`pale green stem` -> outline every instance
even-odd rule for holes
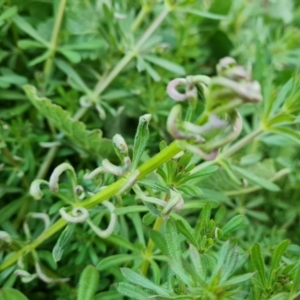
[[[138,53],[141,47],[149,38],[162,22],[165,18],[169,12],[169,10],[168,9],[164,9],[158,16],[146,31],[140,39],[133,48],[133,50],[128,52],[119,62],[115,67],[104,80],[105,81],[99,81],[95,88],[94,93],[95,96],[99,96],[115,78],[124,68]]]
[[[131,27],[131,31],[134,32],[137,30],[140,25],[147,14],[150,10],[150,7],[148,5],[144,5],[140,11],[135,21],[134,22]]]
[[[63,17],[64,12],[67,0],[60,0],[60,2],[55,20],[55,23],[53,28],[52,35],[50,43],[50,49],[49,49],[51,53],[47,59],[44,66],[44,74],[46,79],[50,76],[52,69],[53,61],[57,46],[57,41],[60,28]]]
[[[224,191],[224,194],[228,196],[236,196],[244,194],[248,194],[259,190],[263,188],[260,186],[252,186],[254,187],[245,188],[240,190],[234,191]],[[286,168],[279,171],[268,181],[273,182],[277,180],[290,173],[291,171],[290,169]]]

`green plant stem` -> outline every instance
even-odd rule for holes
[[[53,29],[50,44],[50,54],[45,63],[44,68],[44,75],[46,80],[48,79],[51,73],[54,58],[57,47],[57,43],[58,37],[59,32],[62,21],[65,8],[67,0],[60,0],[58,9],[57,14],[55,19],[55,23]]]
[[[175,140],[173,143],[138,168],[139,174],[137,180],[141,179],[151,172],[155,170],[161,165],[165,163],[171,159],[182,150]],[[12,256],[0,266],[0,271],[5,269],[17,261],[22,254],[29,249],[33,249],[39,245],[44,241],[62,228],[66,225],[67,221],[60,219],[34,241],[30,244],[26,246]],[[126,180],[131,174],[130,174],[115,182],[97,194],[88,199],[81,202],[80,205],[81,206],[88,209],[92,207],[117,194],[124,184]],[[238,151],[252,140],[262,132],[262,129],[257,129],[243,138],[239,141],[233,145],[225,152],[221,154],[223,158],[227,157]],[[216,163],[216,160],[211,162],[206,162],[195,168],[195,172],[207,167],[209,165]]]
[[[252,186],[254,187],[245,188],[240,190],[234,191],[224,191],[224,194],[228,196],[235,196],[244,194],[248,194],[259,190],[263,188],[260,186]],[[279,171],[268,181],[273,182],[277,180],[290,173],[291,171],[290,169],[286,168]]]
[[[7,260],[0,265],[0,271],[5,269],[17,261],[26,251],[33,250],[43,242],[65,226],[67,223],[64,219],[60,219],[45,231],[35,240],[30,244],[21,249]],[[144,177],[172,158],[182,150],[181,150],[176,141],[166,148],[144,164],[138,169],[140,173],[139,172],[138,180]],[[92,207],[117,194],[120,189],[130,175],[128,175],[115,182],[97,194],[88,199],[81,202],[80,206],[88,209]]]
[[[224,158],[230,157],[231,155],[235,153],[241,149],[246,145],[260,134],[263,131],[260,127],[244,137],[240,140],[234,144],[221,154],[221,157]]]
[[[138,28],[144,19],[147,14],[150,10],[150,9],[149,5],[146,4],[145,6],[144,4],[138,15],[136,19],[132,25],[131,30],[133,32],[135,32]]]
[[[49,169],[51,164],[54,159],[59,148],[59,146],[55,146],[51,148],[50,148],[42,164],[39,169],[38,173],[36,177],[36,179],[44,179]]]
[[[164,9],[153,22],[133,48],[133,50],[128,52],[119,62],[115,67],[104,80],[105,81],[99,81],[95,88],[94,93],[95,96],[99,96],[115,78],[124,68],[138,53],[143,45],[149,38],[153,33],[159,26],[165,18],[169,12],[169,10],[168,9]]]
[[[151,238],[149,240],[146,249],[144,253],[144,257],[145,259],[141,267],[141,274],[145,276],[147,275],[148,269],[150,264],[149,259],[151,259],[153,250],[155,245]],[[163,223],[163,218],[161,217],[157,217],[153,226],[153,230],[159,231]]]
[[[103,81],[99,81],[97,85],[95,86],[94,91],[94,96],[100,96],[103,92],[109,85],[114,79],[123,69],[137,53],[139,49],[143,44],[159,26],[167,15],[169,11],[168,9],[164,9],[160,14],[153,22],[141,38],[137,43],[135,47],[135,51],[128,52],[119,62],[115,67]],[[52,156],[52,151],[58,150],[59,146],[57,146],[51,149],[50,149],[46,157],[47,162],[44,167],[43,164],[38,172],[37,178],[43,179],[55,156]],[[76,120],[78,120],[82,118],[89,109],[81,107],[75,114],[73,118]],[[57,32],[56,28],[60,28],[57,24],[54,28],[52,37],[51,42],[54,41],[54,32]],[[62,19],[63,7],[61,2],[59,9],[61,17]],[[52,59],[51,64],[47,65],[47,73],[50,65],[50,69],[51,69]],[[45,67],[46,70],[46,64]]]

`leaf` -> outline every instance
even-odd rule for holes
[[[151,114],[147,114],[140,117],[138,126],[134,141],[133,151],[132,162],[132,166],[131,170],[135,170],[136,169],[138,165],[142,155],[146,147],[149,137],[149,128],[148,130],[149,123],[151,119]]]
[[[80,276],[79,286],[78,289],[77,300],[92,300],[98,288],[100,275],[99,274],[98,270],[93,266],[92,265],[88,265],[83,271]]]
[[[91,131],[85,129],[85,124],[79,121],[73,120],[67,111],[63,110],[60,106],[54,104],[47,98],[38,96],[35,87],[29,85],[25,85],[24,89],[27,96],[32,103],[44,117],[48,119],[51,123],[69,137],[73,141],[84,149],[98,156],[106,157],[114,153],[112,143],[110,140],[102,138],[102,133],[100,129],[98,129]]]
[[[259,277],[263,287],[266,287],[266,277],[264,263],[263,258],[261,252],[260,246],[257,242],[252,248],[251,253],[251,259],[255,268],[258,272]]]
[[[61,48],[61,49],[65,50],[97,50],[103,47],[104,46],[104,42],[102,40],[98,39],[93,39],[95,40],[86,41],[83,43],[76,43],[68,45],[64,44]]]
[[[77,73],[69,64],[64,61],[56,59],[58,60],[55,61],[58,68],[62,71],[69,77],[70,77],[77,86],[78,89],[79,87],[79,90],[84,91],[87,95],[91,94],[91,92],[90,90],[81,78]]]
[[[6,8],[2,14],[0,16],[0,24],[7,19],[8,19],[16,15],[17,13],[17,6],[13,6]]]
[[[154,230],[150,230],[150,237],[153,242],[154,242],[155,246],[159,248],[162,253],[166,255],[168,252],[168,248],[163,235],[158,231]]]
[[[196,239],[194,237],[192,229],[189,224],[188,222],[183,219],[179,220],[177,220],[176,223],[177,230],[182,234],[196,247],[198,247]]]
[[[142,205],[138,205],[134,206],[134,205],[132,206],[121,207],[115,208],[114,213],[117,215],[122,215],[130,213],[141,212],[146,212],[148,208]]]
[[[232,169],[237,172],[242,176],[246,178],[247,180],[251,181],[264,188],[271,191],[279,191],[280,189],[277,185],[263,178],[259,177],[250,171],[245,169],[240,168],[236,166],[232,166]]]
[[[157,191],[167,193],[165,194],[170,194],[170,190],[168,186],[164,184],[157,181],[152,180],[148,179],[142,179],[144,180],[139,180],[138,183],[151,188],[152,189]]]
[[[228,17],[221,14],[217,14],[206,11],[203,11],[192,8],[188,8],[188,7],[186,8],[182,8],[178,9],[178,10],[183,12],[192,14],[205,18],[216,20],[223,20],[227,18]]]
[[[161,77],[160,76],[156,71],[150,64],[145,61],[143,63],[144,70],[150,75],[153,80],[157,82],[161,80]]]
[[[126,239],[120,236],[118,236],[113,234],[111,235],[105,239],[108,243],[112,243],[119,247],[122,247],[129,250],[134,251],[140,251],[139,247],[137,245],[130,242]]]
[[[75,225],[74,223],[69,223],[63,231],[59,237],[52,251],[53,258],[55,262],[57,262],[61,260],[64,250],[68,247],[70,242],[72,238],[74,233]]]
[[[300,288],[300,262],[298,262],[295,268],[296,270],[294,275],[292,288],[291,291],[291,296],[295,296],[298,292],[299,294]]]
[[[35,48],[45,48],[43,47],[45,46],[40,43],[33,40],[27,39],[22,39],[24,40],[19,40],[18,43],[18,47],[24,50]]]
[[[149,294],[143,290],[141,288],[129,283],[121,282],[116,285],[117,287],[117,291],[121,294],[125,295],[126,296],[130,298],[128,299],[145,300],[149,299]]]
[[[277,246],[272,256],[271,265],[268,284],[271,289],[272,281],[272,279],[276,280],[276,273],[275,275],[276,270],[278,267],[283,255],[285,251],[289,245],[290,244],[289,240],[284,240]]]
[[[185,75],[186,72],[185,72],[184,68],[177,64],[166,60],[153,55],[143,55],[143,58],[148,61],[161,67],[175,74],[180,75]]]
[[[34,28],[26,21],[21,17],[20,16],[16,16],[12,19],[15,23],[20,29],[21,30],[25,32],[34,39],[41,43],[42,44],[46,47],[49,48],[50,46],[48,42],[49,41],[44,40]]]
[[[2,287],[4,288],[0,289],[0,300],[28,300],[28,298],[23,294],[19,291],[15,289],[7,287]]]
[[[75,64],[80,62],[81,60],[81,55],[78,53],[74,51],[63,49],[59,49],[59,52],[63,54],[70,62]]]
[[[44,61],[51,56],[51,52],[49,51],[45,51],[44,53],[32,60],[28,63],[28,66],[31,67]]]
[[[106,269],[120,265],[135,259],[138,257],[136,255],[128,254],[117,254],[115,255],[109,256],[103,259],[98,263],[97,268],[98,270],[102,271]]]
[[[300,144],[300,133],[296,131],[286,127],[273,127],[268,130],[271,132],[277,133],[286,137],[290,139],[298,144]]]
[[[244,216],[243,215],[239,215],[230,219],[222,228],[223,233],[226,234],[231,232],[235,230],[242,224],[244,220]]]
[[[168,249],[168,252],[170,256],[174,261],[179,263],[181,260],[181,248],[180,246],[178,233],[174,222],[172,219],[168,219],[165,223],[165,238]]]
[[[243,282],[250,280],[254,275],[254,273],[247,273],[245,274],[233,277],[225,282],[224,284],[230,287],[230,286],[242,283]]]
[[[121,271],[123,275],[125,278],[133,283],[138,285],[147,289],[153,290],[154,291],[160,295],[167,296],[169,295],[168,291],[166,289],[159,286],[150,281],[150,280],[135,272],[130,269],[126,268],[121,268]]]

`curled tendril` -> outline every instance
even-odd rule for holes
[[[181,112],[181,106],[179,105],[175,105],[171,110],[167,120],[167,129],[170,134],[176,139],[180,140],[189,139],[194,139],[198,143],[204,142],[204,138],[197,134],[188,133],[181,131],[178,127],[177,123],[180,118]]]
[[[49,184],[49,186],[52,192],[58,192],[59,188],[58,182],[59,180],[60,175],[64,172],[69,170],[70,171],[71,171],[72,176],[75,183],[77,182],[77,177],[74,169],[70,164],[66,163],[63,163],[61,164],[55,168],[50,177]]]
[[[241,99],[245,101],[246,102],[250,102],[257,103],[262,101],[262,98],[260,85],[257,81],[241,82],[237,82],[233,80],[227,78],[221,77],[216,77],[212,79],[212,85],[216,86],[220,86],[225,88],[228,89],[223,92],[228,94],[228,93],[232,92]],[[222,91],[221,90],[219,97],[222,93]]]
[[[117,176],[122,176],[126,174],[130,169],[131,165],[131,160],[128,156],[124,158],[124,166],[120,167],[113,164],[107,159],[105,159],[102,161],[102,165],[105,171],[109,173],[113,174]]]
[[[181,147],[197,155],[203,159],[204,160],[209,161],[214,160],[217,156],[219,151],[220,150],[216,149],[209,153],[207,153],[197,147],[198,146],[187,144],[185,144]]]
[[[85,192],[83,187],[81,185],[77,185],[77,187],[76,185],[74,189],[74,193],[78,198],[79,200],[83,200],[85,196]]]
[[[72,216],[66,212],[65,207],[64,207],[60,209],[59,212],[62,218],[71,223],[82,223],[86,221],[88,219],[89,215],[88,210],[82,207],[75,207],[72,211]],[[79,215],[77,214],[80,213]]]
[[[99,229],[90,219],[87,219],[86,221],[91,228],[99,237],[104,238],[105,238],[111,235],[115,228],[117,221],[117,217],[115,213],[114,214],[115,207],[111,202],[107,201],[103,201],[102,204],[106,207],[107,207],[110,213],[110,221],[108,226],[107,229],[103,230]]]
[[[125,154],[129,153],[128,152],[128,147],[126,142],[123,137],[119,134],[115,134],[117,135],[114,135],[113,140],[112,138],[113,143],[120,152],[120,153]]]
[[[0,231],[0,240],[1,240],[9,244],[12,242],[12,239],[10,235],[5,231]]]
[[[140,176],[140,172],[139,170],[135,170],[130,174],[124,183],[120,188],[116,195],[118,196],[120,195],[130,188],[134,186],[138,179],[139,174]]]
[[[188,131],[197,134],[205,134],[210,132],[216,129],[219,129],[224,128],[229,125],[227,121],[224,121],[220,119],[214,114],[213,114],[209,116],[209,121],[203,125],[202,126],[196,125],[190,122],[183,122],[183,128]]]
[[[45,213],[29,213],[27,216],[27,218],[31,218],[38,219],[42,220],[44,224],[44,230],[42,231],[46,231],[50,226],[50,220],[49,216]],[[26,219],[25,222],[27,222]]]
[[[99,116],[101,120],[105,120],[106,118],[106,114],[103,108],[98,104],[95,105],[95,106],[99,114]]]
[[[13,273],[17,276],[20,276],[21,277],[21,281],[24,283],[26,283],[30,282],[36,278],[37,278],[37,274],[31,274],[25,270],[19,269],[18,269]]]
[[[96,169],[89,173],[84,175],[83,179],[86,180],[90,180],[101,173],[105,172],[105,170],[102,166],[97,168]]]
[[[49,183],[47,181],[39,179],[37,179],[33,181],[30,186],[30,190],[29,192],[32,197],[36,200],[40,200],[42,198],[43,194],[40,187],[43,183],[44,184],[49,186]]]
[[[162,210],[162,214],[165,215],[169,215],[172,210],[179,211],[183,209],[184,205],[184,200],[180,193],[176,190],[170,189],[170,198],[168,202],[164,205],[164,209]]]
[[[133,188],[133,189],[137,196],[139,198],[144,202],[152,203],[160,206],[163,207],[162,214],[163,215],[167,215],[173,210],[177,210],[177,211],[182,209],[184,205],[184,200],[181,195],[177,190],[173,189],[170,190],[170,197],[169,201],[166,201],[153,197],[146,196],[139,186],[136,184]]]
[[[173,99],[173,100],[183,102],[181,101],[186,101],[190,99],[196,98],[197,94],[197,88],[195,87],[193,82],[188,78],[187,79],[181,78],[176,78],[168,83],[167,90],[168,95]],[[180,85],[185,85],[185,94],[178,92],[177,87]]]
[[[40,279],[46,283],[60,283],[69,281],[69,278],[62,278],[54,279],[47,276],[43,271],[39,263],[36,260],[35,265],[35,270],[37,275]]]

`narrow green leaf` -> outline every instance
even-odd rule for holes
[[[74,51],[63,49],[59,49],[59,52],[65,56],[70,62],[75,64],[80,62],[81,60],[81,55],[78,53]]]
[[[67,62],[60,60],[57,59],[55,62],[58,68],[62,71],[69,77],[70,77],[80,90],[85,92],[88,95],[92,93],[91,91],[84,82],[74,69],[70,66]]]
[[[28,298],[23,294],[19,291],[15,289],[7,287],[3,287],[5,288],[0,289],[0,300],[28,300]]]
[[[268,130],[275,133],[277,133],[286,137],[290,139],[298,144],[300,144],[300,134],[299,132],[286,127],[272,127],[272,128]]]
[[[35,48],[44,48],[45,46],[40,43],[33,40],[27,39],[22,39],[24,40],[19,40],[18,43],[18,47],[24,50]]]
[[[100,276],[98,271],[94,266],[90,265],[88,265],[83,271],[81,274],[79,284],[77,298],[77,300],[92,300],[98,288]]]
[[[104,42],[102,40],[98,39],[96,39],[89,41],[85,41],[84,43],[80,43],[70,44],[71,45],[64,44],[61,48],[61,49],[74,50],[96,50],[100,49],[104,46]]]
[[[300,292],[300,262],[298,262],[295,268],[296,270],[294,274],[293,283],[291,291],[291,295],[292,297],[296,295],[296,294]]]
[[[49,47],[49,45],[48,41],[44,40],[34,28],[26,21],[21,17],[20,16],[16,16],[12,19],[19,28],[21,30],[25,32],[34,39],[41,43],[42,44],[47,47]]]
[[[132,170],[134,170],[137,168],[142,155],[146,147],[149,137],[149,128],[148,130],[149,123],[151,119],[151,114],[147,114],[140,117],[138,126],[134,141],[133,151],[132,164]]]
[[[109,256],[103,259],[98,263],[97,268],[98,270],[102,271],[106,269],[120,265],[135,259],[138,257],[136,255],[128,254],[117,254],[115,255]]]
[[[151,189],[168,194],[170,193],[170,190],[168,186],[164,184],[157,181],[155,181],[147,179],[142,179],[144,180],[139,180],[138,183],[151,188]]]
[[[114,213],[117,215],[122,215],[130,213],[141,212],[146,212],[148,208],[143,205],[134,205],[132,206],[131,206],[115,208]]]
[[[276,270],[278,267],[284,253],[288,246],[289,246],[290,242],[289,240],[284,240],[276,247],[274,252],[272,256],[271,265],[269,276],[268,284],[271,289],[272,281],[273,278],[275,281],[276,273],[275,275]]]
[[[237,177],[233,172],[231,166],[227,160],[220,160],[220,162],[219,162],[223,167],[228,176],[233,182],[239,186],[242,184],[241,180],[238,178]]]
[[[183,12],[192,14],[205,18],[216,20],[223,20],[227,18],[228,17],[223,15],[217,14],[216,14],[206,11],[202,11],[192,8],[180,8],[179,10]]]
[[[248,170],[243,169],[236,166],[232,166],[232,169],[237,172],[242,176],[248,180],[268,190],[273,191],[279,191],[280,189],[277,185],[265,179],[260,177]]]
[[[251,253],[251,259],[257,271],[260,278],[261,284],[262,282],[263,287],[266,287],[266,275],[265,271],[264,262],[261,252],[260,246],[257,242],[252,248]]]
[[[150,294],[149,294],[143,290],[139,287],[136,286],[129,283],[121,282],[116,285],[117,287],[117,291],[121,294],[125,295],[126,296],[130,298],[128,299],[145,300],[149,299]]]
[[[166,60],[153,55],[143,55],[143,58],[148,61],[161,67],[178,75],[185,75],[185,71],[183,67],[177,64]]]
[[[74,223],[69,223],[65,228],[59,237],[52,251],[52,255],[55,262],[57,262],[61,260],[64,250],[68,247],[70,242],[72,238],[74,233],[75,225]]]
[[[126,239],[120,236],[118,236],[113,234],[106,238],[106,240],[108,243],[112,243],[117,246],[119,247],[123,247],[124,248],[132,251],[136,251],[139,252],[140,250],[138,246],[137,245],[130,242]]]
[[[223,233],[226,234],[227,234],[235,230],[240,227],[240,226],[244,221],[244,217],[243,215],[239,215],[230,219],[222,228]]]
[[[246,281],[250,280],[254,275],[256,273],[247,273],[245,274],[233,277],[225,282],[224,284],[228,286],[229,287],[233,286],[234,285],[239,284]]]
[[[159,294],[164,296],[168,296],[169,294],[167,290],[166,289],[159,286],[152,282],[148,279],[130,269],[126,268],[121,268],[121,271],[124,277],[131,282],[147,289],[153,290],[154,291]]]
[[[196,247],[198,247],[196,239],[194,238],[193,231],[188,222],[183,219],[179,220],[177,220],[176,223],[177,230],[183,235]]]
[[[44,61],[48,58],[50,57],[51,53],[50,51],[45,51],[44,53],[32,60],[28,63],[29,68],[30,67],[35,66],[35,65],[40,63]]]
[[[145,61],[143,63],[143,67],[148,74],[150,75],[153,80],[157,82],[161,80],[161,77],[160,76],[156,71],[150,64]]]
[[[180,246],[178,233],[174,222],[170,217],[165,223],[165,238],[168,249],[168,252],[172,260],[174,260],[176,262],[180,262],[181,260],[181,248]]]
[[[208,223],[210,219],[211,213],[211,205],[208,203],[207,203],[202,210],[200,214],[200,220],[206,223]]]
[[[16,15],[18,8],[17,10],[17,6],[12,6],[7,8],[2,12],[2,14],[0,16],[0,23],[7,19],[8,19]]]
[[[155,246],[159,248],[162,253],[166,255],[168,252],[168,248],[166,243],[165,240],[164,236],[159,232],[155,230],[150,230],[150,237],[153,242],[154,242]]]

